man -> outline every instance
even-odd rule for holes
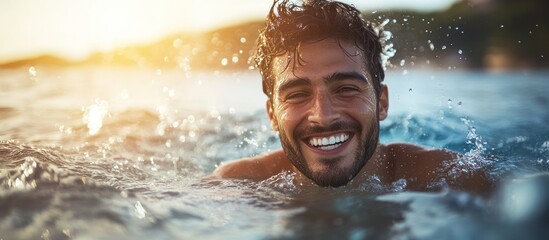
[[[272,128],[279,133],[283,150],[271,152],[261,156],[230,162],[222,165],[213,173],[213,177],[244,179],[261,181],[287,170],[296,174],[295,181],[298,185],[317,185],[323,187],[336,187],[361,184],[374,175],[381,183],[389,185],[400,179],[404,179],[408,190],[437,190],[441,182],[458,189],[480,192],[489,185],[481,172],[448,177],[448,173],[458,161],[459,155],[447,150],[430,150],[410,144],[379,144],[379,122],[387,117],[389,103],[387,86],[383,84],[384,74],[381,57],[383,47],[374,29],[361,18],[359,11],[352,6],[339,2],[322,0],[310,1],[297,5],[286,0],[274,2],[266,21],[266,25],[259,37],[256,58],[256,62],[262,76],[263,90],[268,97],[266,107]]]

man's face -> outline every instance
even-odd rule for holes
[[[383,85],[378,104],[371,76],[367,71],[362,51],[352,43],[342,41],[338,44],[334,39],[328,39],[317,42],[302,44],[300,49],[302,61],[294,65],[294,59],[283,56],[275,58],[273,65],[273,75],[276,76],[272,101],[267,101],[267,108],[273,129],[279,132],[282,146],[290,162],[303,174],[320,186],[343,186],[356,176],[373,154],[377,146],[379,130],[379,121],[386,117],[388,108],[387,89]]]

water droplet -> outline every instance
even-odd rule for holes
[[[405,64],[405,59],[402,59],[400,62],[400,66],[404,66]]]
[[[459,53],[461,55],[463,52],[460,48],[458,51],[458,55]]]
[[[444,50],[446,49],[446,45],[443,45],[441,49]]]
[[[447,102],[448,104],[448,108],[451,109],[453,108],[452,104],[452,100],[450,99],[449,98]]]
[[[192,124],[193,123],[194,123],[196,119],[194,115],[190,115],[189,117],[188,115],[187,121]]]
[[[241,43],[246,43],[247,39],[245,37],[241,37],[240,40]]]
[[[175,39],[172,43],[172,45],[175,49],[176,48],[182,47],[180,46],[184,43],[183,42],[180,38]]]
[[[223,58],[221,61],[221,65],[223,66],[227,66],[228,62],[228,59],[227,58]]]
[[[430,42],[429,47],[432,52],[434,49],[435,48],[433,43],[431,43]]]
[[[504,25],[501,25],[500,28],[504,28]]]
[[[239,60],[238,56],[233,56],[232,58],[232,62],[235,63],[237,63]]]
[[[459,108],[460,107],[462,106],[462,102],[460,100],[458,103]]]
[[[195,131],[189,131],[188,135],[189,135],[190,138],[195,138],[197,135]]]
[[[37,73],[37,72],[34,66],[32,66],[28,69],[28,73],[32,76],[30,77],[36,77]]]
[[[411,88],[409,88],[409,92],[412,92],[414,90]]]
[[[409,20],[406,18],[404,18],[403,21],[406,22]]]
[[[147,212],[143,207],[142,205],[138,200],[134,206],[134,216],[135,216],[139,219],[143,219],[146,215]]]

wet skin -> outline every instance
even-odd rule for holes
[[[378,143],[379,135],[379,121],[386,119],[389,105],[387,86],[383,85],[380,92],[376,95],[371,75],[367,70],[361,50],[350,42],[328,39],[301,45],[301,63],[293,64],[294,57],[280,56],[275,59],[273,65],[273,72],[276,77],[272,100],[267,100],[266,107],[272,128],[279,133],[283,149],[252,158],[233,161],[222,165],[213,173],[212,177],[263,180],[284,171],[296,172],[296,184],[335,187],[360,184],[370,176],[376,176],[383,183],[388,184],[399,179],[407,179],[407,188],[413,190],[431,190],[429,186],[445,177],[450,168],[457,162],[458,154],[447,150],[427,149],[416,145],[397,143],[386,145]],[[491,186],[481,173],[474,173],[460,178],[451,185],[459,189],[482,192]]]
[[[366,68],[360,49],[353,44],[341,41],[341,46],[334,40],[330,39],[302,46],[301,53],[302,62],[295,64],[286,57],[276,57],[272,68],[276,75],[273,98],[266,105],[273,129],[279,132],[281,142],[290,162],[303,174],[320,186],[342,186],[355,177],[376,149],[379,129],[378,119],[384,119],[387,114],[388,103],[386,87],[381,93],[379,107],[371,77]]]

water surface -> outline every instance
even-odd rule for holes
[[[488,175],[502,184],[494,196],[486,198],[450,189],[433,193],[406,192],[406,182],[398,181],[388,186],[377,184],[375,177],[357,189],[326,189],[319,192],[293,186],[291,174],[283,173],[263,182],[257,182],[205,179],[220,163],[281,148],[278,137],[271,129],[264,111],[265,98],[262,93],[259,75],[256,71],[191,73],[175,70],[78,67],[61,69],[34,67],[0,71],[0,238],[7,239],[184,239],[188,238],[235,239],[335,238],[364,239],[491,239],[535,238],[543,236],[549,212],[544,200],[548,195],[546,178],[510,181],[549,170],[549,104],[547,72],[535,71],[492,73],[460,71],[421,70],[389,73],[386,80],[390,90],[390,117],[382,122],[381,141],[386,143],[404,141],[428,146],[448,148],[467,155],[461,170],[480,165],[489,166]]]

